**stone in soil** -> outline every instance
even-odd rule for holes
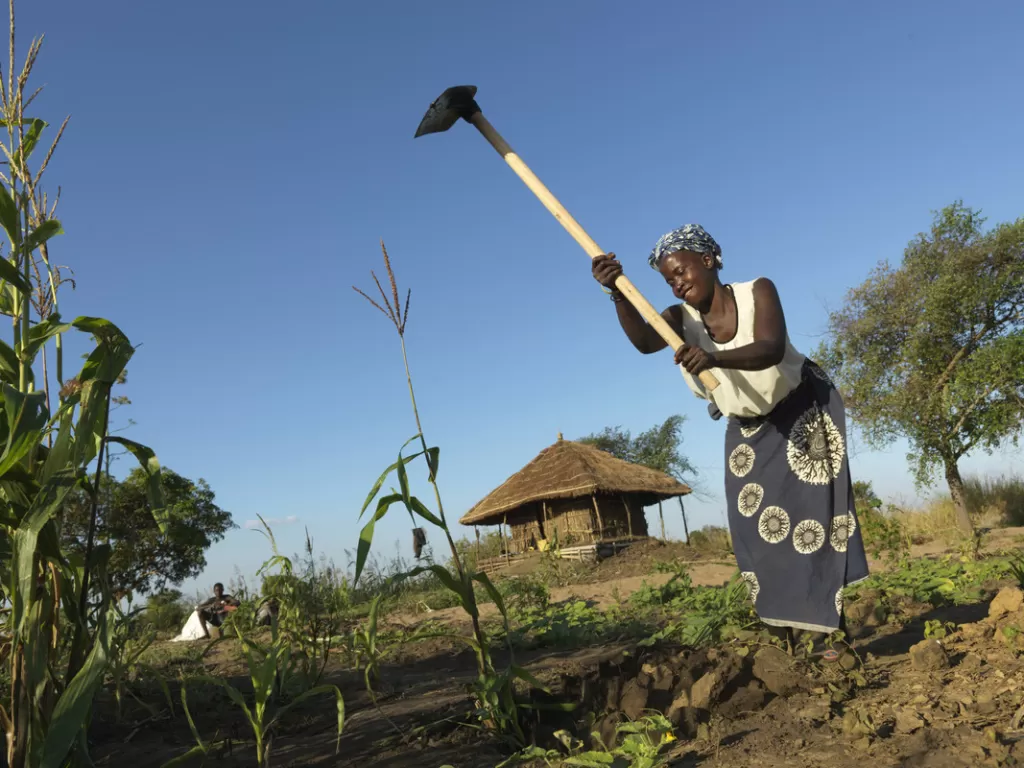
[[[936,639],[927,639],[915,645],[910,650],[910,654],[912,665],[915,670],[932,672],[945,670],[950,666],[949,659],[943,646]]]
[[[1004,587],[996,596],[990,605],[989,610],[989,618],[998,618],[1008,614],[1017,613],[1024,605],[1024,591],[1016,587]]]

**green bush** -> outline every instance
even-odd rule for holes
[[[858,509],[858,520],[866,551],[873,556],[890,563],[895,563],[909,555],[909,541],[903,526],[893,515],[894,507],[885,513],[876,508],[869,507],[862,511]]]
[[[502,595],[508,610],[511,614],[520,615],[533,611],[543,612],[548,608],[550,601],[550,591],[547,585],[535,575],[506,579],[498,583],[498,588]]]
[[[690,535],[689,545],[699,551],[713,553],[732,553],[732,546],[731,537],[728,529],[720,526],[705,526],[704,528],[694,531]]]
[[[875,493],[870,482],[857,480],[853,485],[855,508],[862,537],[867,552],[877,558],[890,562],[897,562],[909,553],[909,542],[902,525],[891,513],[896,509],[890,505],[889,514],[882,511],[882,501]]]
[[[185,601],[180,591],[173,589],[165,589],[153,595],[148,598],[144,616],[145,622],[151,625],[157,632],[179,631],[190,614],[192,609]]]

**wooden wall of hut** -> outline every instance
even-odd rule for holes
[[[618,496],[598,495],[596,499],[600,512],[600,520],[596,514],[593,497],[554,500],[527,505],[508,514],[507,521],[511,538],[511,551],[515,553],[526,552],[537,548],[539,541],[546,539],[551,542],[557,539],[559,546],[564,547],[593,543],[598,541],[648,536],[648,526],[640,500]]]
[[[513,553],[523,553],[537,548],[537,543],[545,537],[542,528],[542,517],[543,512],[540,504],[532,504],[519,508],[508,514],[508,523],[511,540],[510,548]]]
[[[632,537],[645,537],[649,534],[642,504],[636,499],[618,496],[598,495],[596,501],[600,511],[602,534],[601,539],[606,540],[612,540]],[[590,503],[593,507],[594,500]]]

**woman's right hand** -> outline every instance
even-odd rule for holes
[[[609,289],[615,289],[615,281],[623,272],[622,265],[616,260],[614,252],[596,257],[592,260],[592,273],[594,277],[600,284]]]

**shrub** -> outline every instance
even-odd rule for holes
[[[866,551],[872,556],[891,563],[898,562],[909,554],[909,539],[903,525],[896,516],[899,510],[890,504],[888,510],[883,513],[878,507],[868,507],[862,510],[857,510],[859,524]]]
[[[548,587],[541,579],[534,575],[511,578],[499,582],[498,588],[502,595],[509,612],[515,615],[521,615],[531,612],[542,612],[548,609],[550,601],[550,591]]]
[[[731,538],[728,529],[720,526],[705,526],[704,528],[694,531],[690,535],[690,546],[699,551],[714,553],[733,553]]]
[[[171,589],[165,589],[149,597],[147,603],[144,615],[144,620],[159,632],[179,631],[191,612],[191,607],[187,604],[179,590]]]

